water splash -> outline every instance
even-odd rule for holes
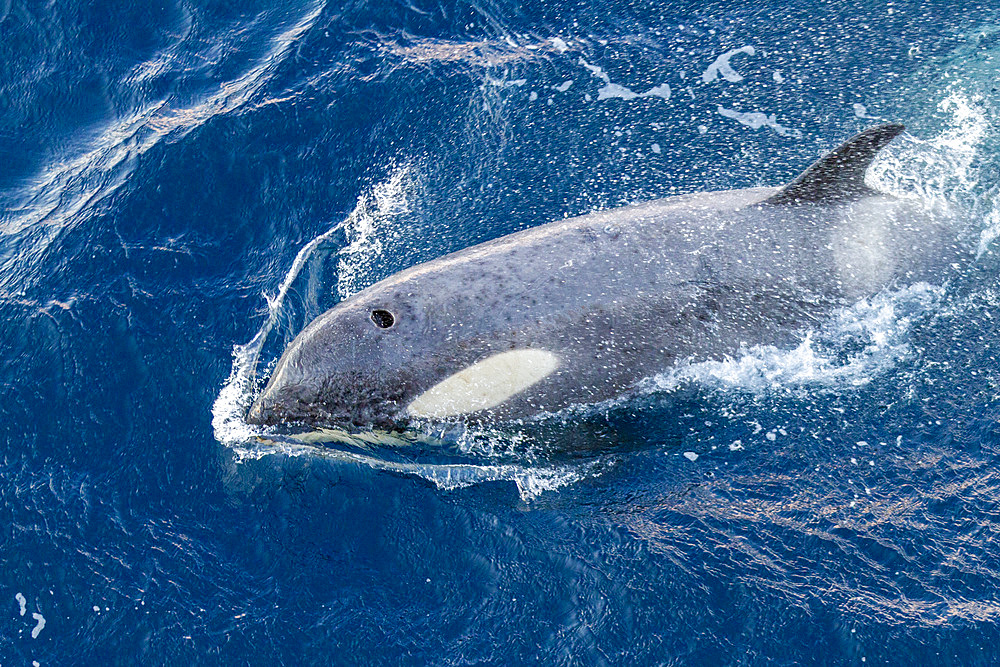
[[[969,218],[982,221],[975,229],[966,230],[975,240],[977,260],[983,255],[1000,235],[1000,202],[997,198],[998,186],[983,177],[985,166],[991,163],[996,129],[991,122],[992,114],[986,101],[979,96],[952,91],[937,106],[938,111],[946,115],[945,127],[939,134],[923,141],[906,133],[903,141],[892,144],[880,153],[867,174],[866,181],[870,186],[903,198],[920,198],[934,202],[957,204],[969,213]]]
[[[674,369],[656,376],[643,386],[646,391],[672,391],[683,385],[694,383],[699,386],[726,390],[735,389],[757,393],[776,390],[786,391],[823,389],[837,391],[865,385],[912,354],[910,342],[912,325],[921,317],[938,310],[946,290],[924,283],[919,283],[899,290],[883,292],[836,312],[825,329],[804,331],[800,344],[790,350],[768,345],[742,347],[736,355],[720,360],[681,363]]]
[[[370,285],[378,274],[376,265],[383,256],[386,246],[399,246],[401,226],[398,222],[398,216],[411,212],[413,194],[416,186],[415,171],[412,165],[405,165],[395,169],[387,180],[377,184],[371,193],[362,195],[354,209],[343,224],[349,244],[339,252],[337,292],[342,301]]]
[[[268,337],[279,320],[282,306],[293,284],[317,248],[330,241],[343,226],[342,221],[313,239],[297,254],[276,295],[272,296],[264,295],[268,305],[268,318],[252,339],[244,345],[235,345],[233,353],[234,361],[230,375],[213,405],[212,412],[213,416],[212,423],[216,439],[223,444],[232,445],[250,440],[258,434],[257,430],[246,422],[244,417],[258,388],[256,373],[261,351]]]
[[[938,109],[949,116],[946,127],[940,134],[924,141],[906,133],[904,141],[894,143],[879,153],[866,176],[866,182],[877,189],[897,196],[955,203],[965,203],[976,194],[979,179],[975,166],[984,138],[990,129],[987,114],[975,98],[971,99],[958,92],[953,92],[938,104]]]
[[[291,438],[278,441],[257,440],[234,448],[238,461],[257,460],[265,457],[279,455],[295,457],[300,456],[318,457],[346,464],[360,465],[379,471],[413,476],[432,483],[439,489],[449,491],[469,487],[488,482],[509,482],[515,485],[522,500],[527,502],[535,499],[544,493],[554,491],[600,473],[605,464],[598,460],[555,466],[508,463],[428,463],[393,460],[362,452],[295,442]]]

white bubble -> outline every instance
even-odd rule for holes
[[[778,123],[774,113],[768,114],[759,111],[749,112],[741,112],[718,105],[717,111],[720,115],[735,120],[739,123],[752,129],[756,130],[764,127],[768,127],[780,135],[784,136],[801,137],[802,135],[801,130],[786,127]]]

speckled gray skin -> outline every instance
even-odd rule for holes
[[[680,196],[558,221],[481,244],[405,270],[349,298],[317,318],[290,344],[247,420],[261,424],[300,423],[312,426],[398,427],[407,420],[405,410],[413,399],[445,378],[497,352],[527,348],[553,351],[562,361],[557,371],[496,407],[466,416],[474,420],[518,418],[622,395],[638,381],[670,367],[676,360],[716,358],[736,352],[741,343],[783,345],[837,307],[895,284],[942,280],[947,266],[968,252],[956,240],[954,220],[948,213],[919,201],[898,199],[866,189],[860,181],[872,156],[903,127],[883,125],[858,136],[813,166],[787,188],[757,188]],[[377,309],[389,310],[395,321],[389,329],[376,326],[370,314]],[[868,135],[870,145],[858,155],[855,146]]]

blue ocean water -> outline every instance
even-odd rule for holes
[[[0,0],[0,596],[7,610],[0,627],[0,664],[750,664],[996,664],[1000,659],[1000,428],[998,244],[1000,10],[990,3],[708,2],[301,2],[40,3]],[[964,236],[977,258],[949,283],[900,286],[835,314],[789,350],[749,346],[730,360],[688,365],[649,379],[641,396],[506,430],[427,431],[419,442],[362,441],[318,445],[259,441],[240,416],[285,344],[324,308],[403,267],[503,234],[590,210],[687,192],[780,184],[849,135],[886,119],[909,126],[868,175],[882,190],[946,201],[963,212]]]

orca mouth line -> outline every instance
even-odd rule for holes
[[[370,410],[360,409],[352,411],[345,409],[330,410],[310,404],[299,403],[293,407],[287,407],[278,402],[268,404],[261,395],[253,404],[245,416],[246,423],[251,425],[274,428],[290,428],[303,427],[355,430],[367,430],[376,429],[393,430],[399,428],[404,420]]]

